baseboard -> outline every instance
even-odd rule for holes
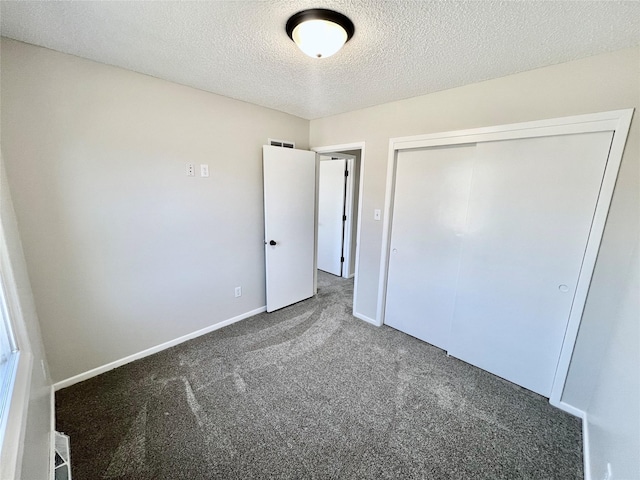
[[[229,319],[204,328],[161,344],[93,369],[53,384],[56,391],[86,380],[134,361],[148,356],[211,332],[266,311],[266,306],[264,306]]]
[[[592,480],[590,457],[590,451],[588,421],[588,417],[586,412],[575,407],[565,402],[561,401],[560,402],[550,401],[551,405],[579,418],[581,418],[582,422],[583,455],[583,464],[584,480]]]
[[[585,412],[582,419],[583,445],[583,460],[584,480],[592,480],[591,469],[590,454],[589,431],[589,425],[586,412]]]
[[[555,407],[568,413],[584,420],[585,416],[585,412],[567,403],[562,401],[556,402],[550,400],[550,404]]]
[[[371,324],[375,326],[380,326],[378,321],[367,316],[358,313],[354,311],[353,316],[359,319]]]

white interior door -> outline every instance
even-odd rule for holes
[[[263,146],[265,243],[267,311],[271,312],[310,297],[314,295],[315,255],[315,212],[316,156],[315,152],[270,146]]]
[[[320,160],[319,167],[318,221],[318,235],[317,268],[337,276],[342,276],[343,256],[345,196],[345,179],[346,159]]]
[[[472,188],[469,200],[468,225],[463,244],[459,282],[451,333],[450,354],[545,396],[549,397],[564,337],[612,139],[611,131],[481,143],[477,145]]]
[[[398,153],[393,208],[385,316],[386,324],[443,349],[448,348],[456,289],[462,236],[465,228],[467,206],[471,180],[475,145],[402,151]]]

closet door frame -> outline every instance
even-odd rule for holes
[[[378,325],[383,325],[387,285],[396,165],[399,151],[409,149],[456,145],[513,139],[518,139],[593,132],[613,132],[613,137],[581,269],[578,279],[573,305],[571,309],[550,396],[550,403],[555,406],[579,417],[582,413],[562,401],[562,395],[587,296],[588,290],[601,241],[634,109],[625,109],[606,112],[503,125],[405,137],[390,138],[389,146],[384,212],[383,235],[380,266],[377,312]]]

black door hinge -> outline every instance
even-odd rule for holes
[[[343,263],[345,261],[344,257],[341,257],[341,263]]]

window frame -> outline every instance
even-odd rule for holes
[[[0,308],[4,309],[3,315],[7,317],[6,326],[14,349],[14,353],[9,361],[10,374],[2,383],[6,390],[0,415],[0,478],[19,478],[20,476],[31,384],[33,358],[19,300],[18,289],[9,256],[7,244],[3,226],[0,221],[0,297]]]
[[[16,369],[20,350],[17,345],[6,299],[7,298],[4,279],[0,271],[0,348],[4,349],[4,342],[8,347],[8,352],[0,351],[0,435],[3,433],[6,420],[6,412],[10,398],[10,394],[15,378]],[[6,364],[2,364],[2,357],[7,354]]]

